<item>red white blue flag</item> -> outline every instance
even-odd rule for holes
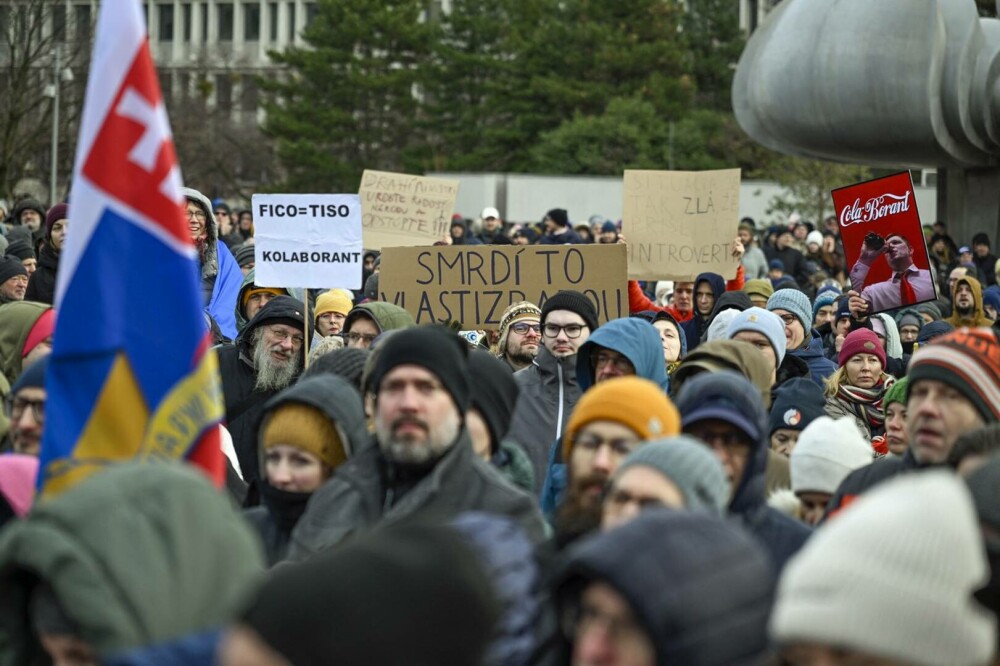
[[[59,493],[108,463],[128,459],[186,459],[204,468],[219,485],[225,476],[217,425],[223,416],[223,404],[216,360],[202,314],[199,264],[184,215],[185,201],[168,119],[150,52],[140,0],[101,2],[93,56],[77,148],[70,200],[69,231],[60,262],[56,292],[57,320],[47,378],[46,424],[42,442],[40,484],[45,495]]]

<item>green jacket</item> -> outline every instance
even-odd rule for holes
[[[2,666],[31,666],[49,663],[30,625],[29,602],[39,578],[49,583],[67,616],[79,626],[79,635],[101,655],[160,642],[222,625],[242,610],[264,568],[261,544],[221,491],[216,490],[199,471],[180,463],[123,463],[98,473],[63,494],[37,503],[28,518],[9,524],[0,535],[0,658]]]
[[[33,326],[46,310],[52,309],[50,305],[28,301],[15,301],[0,306],[0,368],[11,386],[15,383],[22,371],[22,350]]]

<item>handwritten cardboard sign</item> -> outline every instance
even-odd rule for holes
[[[871,312],[881,312],[937,299],[936,289],[929,268],[930,263],[909,172],[903,172],[860,183],[831,191],[835,210],[838,217],[852,288],[868,301]]]
[[[700,272],[715,272],[730,280],[735,277],[739,261],[731,257],[731,246],[738,225],[740,169],[699,172],[628,170],[624,171],[623,232],[628,240],[628,273],[630,279],[692,281]]]
[[[625,245],[609,245],[484,246],[386,247],[382,252],[379,286],[381,300],[396,304],[411,313],[418,324],[460,322],[463,329],[498,328],[503,311],[514,302],[527,300],[541,307],[547,299],[563,288],[582,292],[593,301],[602,322],[628,315]]]
[[[255,279],[258,284],[279,287],[323,288],[340,287],[352,289],[361,289],[362,256],[361,206],[356,194],[253,194],[252,205],[255,229]]]
[[[362,176],[359,192],[361,201],[364,248],[377,250],[387,246],[406,246],[429,245],[449,234],[450,222],[458,193],[459,181],[369,170],[365,170]]]

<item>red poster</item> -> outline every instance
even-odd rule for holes
[[[846,256],[852,288],[868,301],[871,313],[887,311],[937,299],[937,293],[929,267],[929,256],[918,213],[912,183],[908,171],[834,190],[832,194]]]

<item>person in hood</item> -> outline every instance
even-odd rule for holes
[[[557,208],[547,212],[542,222],[544,227],[545,233],[537,243],[544,245],[553,244],[580,244],[584,242],[577,233],[571,226],[567,211],[565,209]]]
[[[706,343],[687,356],[674,374],[671,389],[674,396],[678,395],[686,381],[703,373],[710,373],[722,370],[731,370],[744,376],[759,392],[766,409],[770,407],[772,400],[772,372],[763,355],[755,345],[741,340],[719,340]]]
[[[758,390],[740,374],[729,371],[696,375],[683,385],[677,400],[677,406],[682,414],[682,431],[701,441],[713,451],[725,470],[733,491],[728,506],[728,512],[739,518],[745,528],[756,537],[770,554],[776,569],[780,570],[810,536],[810,530],[800,523],[768,506],[764,498],[765,478],[768,458],[767,433],[767,413]]]
[[[973,277],[961,277],[956,281],[951,294],[953,306],[952,316],[943,320],[956,328],[992,326],[994,322],[986,317],[983,309],[982,290],[981,283]]]
[[[351,310],[345,319],[343,327],[343,334],[348,348],[368,349],[376,338],[386,331],[407,328],[415,326],[415,322],[411,314],[399,306],[384,302],[373,301],[359,304]]]
[[[451,241],[452,245],[481,245],[482,243],[475,236],[470,233],[467,221],[461,215],[455,214],[452,219],[450,230]]]
[[[383,523],[396,522],[419,511],[435,512],[446,519],[467,511],[495,513],[513,518],[536,544],[544,538],[544,522],[532,498],[511,485],[488,463],[474,453],[466,418],[471,390],[467,364],[468,346],[448,329],[438,326],[421,326],[398,331],[381,343],[367,384],[372,394],[374,442],[349,459],[314,495],[293,532],[290,559],[298,561],[335,546],[352,535]]]
[[[39,253],[38,268],[31,276],[24,295],[25,299],[52,305],[54,301],[55,290],[59,261],[65,242],[68,226],[69,209],[67,204],[62,203],[54,206],[47,213],[45,219],[45,240]]]
[[[32,232],[38,231],[46,217],[46,211],[42,204],[37,200],[32,198],[25,198],[16,203],[11,214],[12,224],[16,226],[23,226]]]
[[[37,503],[26,518],[6,525],[0,537],[0,662],[7,664],[97,664],[114,654],[221,626],[231,621],[242,608],[247,594],[264,570],[258,539],[236,512],[227,497],[212,486],[203,473],[181,463],[125,461],[98,472],[62,494]]]
[[[639,318],[624,318],[611,321],[597,329],[580,348],[576,356],[577,384],[583,392],[597,383],[620,376],[639,376],[653,381],[666,393],[669,388],[669,380],[663,360],[662,346],[658,332],[652,325]]]
[[[228,247],[219,241],[217,224],[211,203],[202,193],[191,188],[183,188],[186,204],[185,213],[192,241],[198,254],[205,308],[215,320],[226,337],[235,339],[238,333],[234,314],[241,285],[243,281],[243,274]]]
[[[594,664],[641,666],[664,666],[668,664],[694,664],[705,666],[763,663],[768,654],[766,628],[773,601],[775,576],[766,552],[739,526],[707,513],[653,509],[615,530],[598,533],[574,546],[553,578],[553,594],[561,620],[563,663],[579,666]]]
[[[248,509],[244,515],[259,534],[264,544],[267,563],[270,567],[283,560],[287,554],[292,531],[305,510],[308,500],[350,456],[367,443],[368,437],[360,394],[345,380],[328,372],[303,379],[275,396],[265,405],[259,433],[261,477],[257,486],[262,499],[262,506]]]
[[[258,439],[257,429],[267,400],[293,383],[304,364],[304,308],[302,303],[289,296],[278,296],[267,303],[246,326],[234,345],[223,348],[218,353],[219,368],[226,407],[226,425],[231,434],[244,479],[248,484],[259,478]]]
[[[36,360],[51,353],[51,346],[55,323],[55,310],[49,306],[41,303],[26,301],[17,301],[0,306],[0,368],[10,387],[17,381],[23,370]]]
[[[808,297],[800,291],[791,288],[778,290],[768,299],[767,309],[780,317],[785,327],[786,343],[786,353],[805,361],[809,368],[811,379],[822,388],[826,379],[836,371],[837,366],[825,356],[823,342],[819,333],[813,329],[813,312],[812,305]]]
[[[688,343],[689,352],[693,350],[701,343],[710,323],[710,318],[717,300],[726,290],[725,280],[720,275],[713,273],[703,273],[697,276],[694,285],[694,310],[692,318],[688,321],[682,323]]]
[[[249,322],[263,306],[276,297],[282,295],[291,296],[302,302],[305,293],[301,289],[291,290],[280,287],[266,287],[255,284],[255,269],[251,268],[243,279],[237,297],[235,312],[236,330],[241,333],[246,327]]]
[[[650,322],[660,335],[660,340],[668,377],[673,374],[687,353],[687,342],[681,325],[666,311],[645,311],[633,316]]]

